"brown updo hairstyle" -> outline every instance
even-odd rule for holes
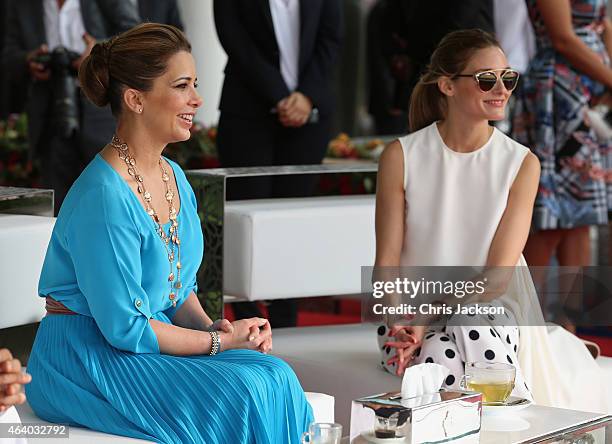
[[[108,40],[95,44],[89,56],[85,58],[79,69],[79,80],[83,91],[87,98],[96,105],[102,107],[109,103],[113,114],[116,118],[121,114],[123,93],[126,88],[132,88],[143,92],[151,90],[155,79],[160,76],[166,71],[169,58],[178,52],[182,51],[191,52],[191,46],[183,32],[173,26],[155,23],[145,23],[136,26]]]
[[[491,47],[501,47],[495,36],[480,29],[454,31],[448,34],[442,39],[433,53],[429,65],[412,92],[409,111],[409,123],[410,131],[413,132],[423,128],[438,120],[442,120],[446,114],[447,102],[446,96],[439,89],[437,83],[440,77],[447,76],[451,78],[460,73],[465,69],[470,59],[476,51]]]

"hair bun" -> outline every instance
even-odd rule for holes
[[[79,80],[83,91],[90,101],[100,107],[104,107],[109,103],[110,59],[111,41],[103,41],[95,44],[90,53],[82,63],[79,72]]]
[[[154,80],[166,72],[170,58],[179,51],[191,52],[191,45],[182,32],[173,26],[154,23],[143,23],[107,40],[94,45],[91,52],[81,65],[79,72],[79,78],[83,92],[91,102],[99,106],[105,106],[109,103],[112,114],[117,118],[121,115],[123,107],[123,95],[126,88],[134,89],[142,92],[149,91],[153,88]]]

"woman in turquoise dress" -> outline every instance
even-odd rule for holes
[[[39,284],[39,294],[47,300],[48,315],[41,322],[28,365],[33,381],[27,388],[27,397],[35,413],[44,420],[84,426],[105,432],[165,443],[296,443],[314,416],[295,374],[285,362],[267,354],[272,345],[271,329],[266,319],[257,318],[235,321],[219,320],[213,323],[203,310],[196,296],[196,275],[204,252],[195,196],[180,167],[161,155],[167,143],[189,139],[193,116],[201,104],[189,42],[175,27],[145,23],[94,47],[79,71],[80,84],[87,97],[98,106],[110,105],[118,123],[116,136],[95,158],[78,178],[61,207],[47,252]]]

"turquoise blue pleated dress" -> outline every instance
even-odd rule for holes
[[[167,279],[169,267],[166,251],[155,229],[155,225],[125,181],[99,154],[88,166],[73,186],[62,206],[48,248],[39,284],[40,297],[51,296],[78,315],[47,315],[41,322],[28,364],[33,381],[25,387],[28,400],[36,414],[44,420],[80,425],[105,432],[164,443],[297,443],[313,418],[312,410],[294,373],[286,363],[275,357],[248,350],[229,350],[214,356],[179,357],[161,354],[155,334],[148,322],[150,318],[169,323],[188,295],[196,289],[196,276],[203,254],[203,241],[194,193],[179,166],[170,161],[176,178],[181,206],[178,214],[183,286],[177,294],[177,307],[172,307]]]

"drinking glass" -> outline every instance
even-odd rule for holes
[[[342,435],[342,425],[337,423],[311,423],[309,427],[309,431],[304,433],[301,440],[302,444],[340,444]]]
[[[503,404],[510,395],[514,387],[516,373],[516,369],[513,365],[505,363],[471,362],[466,365],[465,375],[461,378],[460,385],[460,389],[467,390],[483,393],[483,403],[494,404]]]

